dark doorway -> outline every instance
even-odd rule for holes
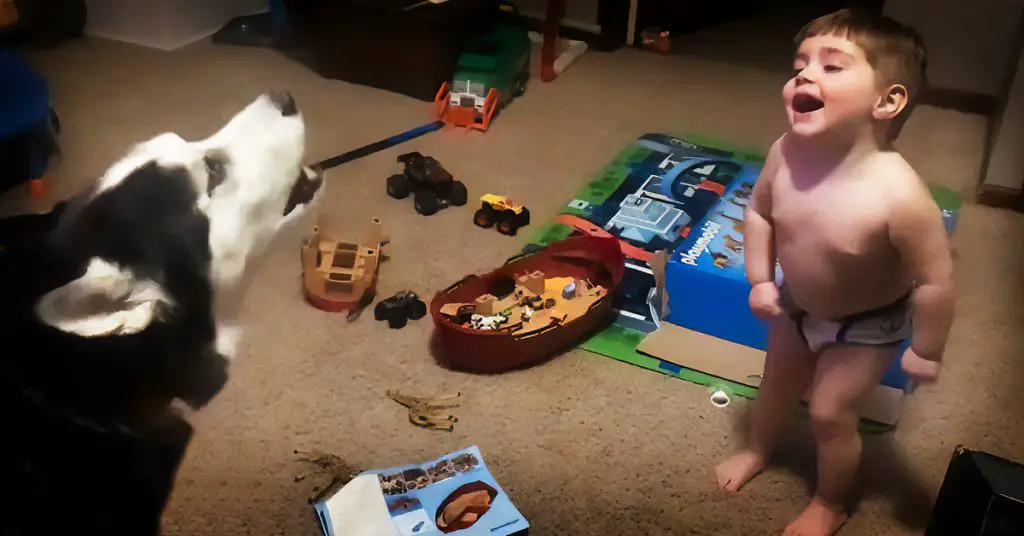
[[[679,36],[711,28],[726,23],[760,17],[768,13],[776,15],[787,15],[797,20],[808,20],[845,7],[855,7],[881,12],[885,0],[712,0],[704,2],[684,2],[677,0],[639,0],[636,20],[634,45],[642,45],[640,33],[644,28],[657,27],[669,31],[672,36]]]

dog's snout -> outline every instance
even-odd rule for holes
[[[285,117],[296,115],[298,112],[293,96],[289,92],[285,91],[274,90],[268,93],[268,98],[281,113]]]

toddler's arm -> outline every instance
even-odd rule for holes
[[[747,278],[752,286],[767,282],[774,282],[776,261],[771,215],[772,200],[771,196],[772,182],[779,168],[781,156],[781,137],[770,149],[759,177],[755,183],[744,217],[744,261]]]
[[[931,361],[941,361],[954,314],[951,246],[942,219],[940,210],[927,189],[915,175],[913,179],[914,187],[894,198],[890,214],[889,233],[893,244],[900,252],[915,281],[915,288],[911,296],[914,311],[912,349],[918,356]]]

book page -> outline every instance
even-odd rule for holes
[[[400,536],[389,512],[376,475],[372,474],[364,474],[356,477],[335,494],[316,507],[320,519],[327,536]]]

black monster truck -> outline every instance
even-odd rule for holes
[[[387,178],[387,193],[395,199],[403,199],[413,193],[415,210],[420,214],[428,216],[450,205],[461,206],[466,204],[468,196],[466,186],[456,179],[434,158],[415,152],[398,155],[397,160],[403,167],[403,172]]]
[[[374,313],[376,320],[381,321],[386,320],[392,329],[399,329],[405,326],[409,320],[417,320],[426,315],[427,309],[426,304],[413,291],[400,291],[391,297],[383,300],[376,305]]]

